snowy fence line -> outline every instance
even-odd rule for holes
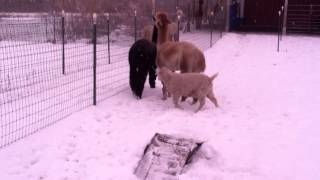
[[[128,77],[129,71],[127,59],[129,49],[135,38],[139,39],[142,35],[141,31],[145,25],[153,23],[151,18],[127,13],[127,15],[105,14],[98,15],[96,25],[94,25],[92,17],[82,17],[65,14],[64,16],[58,15],[38,18],[34,17],[21,18],[0,17],[0,145],[0,149],[14,142],[53,124],[76,112],[92,105],[94,100],[100,102],[128,88]],[[203,50],[209,48],[214,42],[220,38],[221,32],[220,19],[214,17],[208,22],[203,21],[203,30],[196,30],[191,28],[191,32],[182,32],[185,22],[181,21],[180,40],[189,41],[195,44]]]

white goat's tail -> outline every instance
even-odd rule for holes
[[[209,78],[211,79],[209,80],[213,81],[218,75],[218,73],[215,74]]]

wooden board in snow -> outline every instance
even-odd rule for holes
[[[182,172],[185,165],[189,163],[193,154],[200,148],[201,144],[192,139],[188,139],[175,137],[169,135],[161,134],[156,133],[150,142],[145,149],[143,156],[138,165],[134,173],[141,179],[146,180],[178,180],[178,175]]]

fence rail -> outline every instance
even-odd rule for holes
[[[53,124],[63,119],[73,113],[95,104],[128,88],[128,51],[135,39],[141,38],[143,26],[147,24],[152,24],[152,18],[139,15],[135,16],[133,12],[121,15],[115,14],[99,14],[94,25],[92,17],[69,14],[58,14],[46,16],[21,17],[17,18],[8,16],[0,17],[0,143],[0,149],[14,142]],[[208,48],[221,37],[223,19],[218,14],[207,21],[203,21],[203,29],[197,30],[191,28],[191,32],[182,32],[186,22],[181,21],[181,30],[178,31],[180,40],[191,41],[203,50]]]

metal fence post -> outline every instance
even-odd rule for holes
[[[223,21],[224,23],[224,8],[225,7],[221,6],[221,20],[220,24],[221,22],[220,33],[220,38],[222,38],[223,34],[224,25]]]
[[[62,11],[62,74],[65,74],[65,13],[66,12]]]
[[[277,48],[277,52],[279,52],[280,37],[281,25],[281,10],[279,10],[278,13],[279,17],[278,18],[278,41]]]
[[[287,32],[287,23],[288,9],[288,0],[284,0],[284,8],[283,23],[283,27],[282,32],[285,36]]]
[[[283,23],[285,23],[283,22],[283,18],[282,18],[282,22],[281,19],[280,20],[281,21],[280,31],[283,29]],[[284,16],[284,6],[281,7],[281,15]],[[280,40],[282,40],[282,35],[284,34],[282,32],[280,32]],[[280,17],[281,18],[281,17]]]
[[[50,41],[49,40],[48,35],[48,15],[45,15],[45,30],[46,38],[46,42]]]
[[[193,16],[192,19],[192,23],[195,24],[196,10],[196,0],[193,0],[192,13],[193,11],[192,16]]]
[[[112,63],[111,62],[110,51],[110,20],[109,13],[107,13],[107,40],[108,54],[108,64]]]
[[[310,4],[309,18],[309,32],[312,32],[312,20],[313,10],[313,6],[314,5]]]
[[[96,44],[97,44],[96,40],[97,40],[96,36],[97,32],[95,31],[97,31],[96,26],[97,21],[97,17],[96,13],[93,13],[93,105],[96,105],[97,104],[96,95],[96,69],[97,64],[96,51],[97,53],[96,48]]]
[[[134,10],[134,41],[138,40],[137,39],[137,12],[138,11]]]
[[[57,12],[53,11],[53,42],[55,45],[56,41],[56,29],[55,25],[56,27],[56,22],[55,20],[56,16],[55,18],[56,14],[56,13]]]
[[[177,30],[177,40],[179,43],[180,35],[180,23],[181,17],[179,14],[177,18],[178,19]]]
[[[191,19],[191,5],[189,2],[187,11],[188,13],[186,30],[185,27],[183,32],[190,32],[191,31],[190,28],[191,30],[190,25],[191,21],[190,23]]]
[[[212,44],[213,38],[213,25],[214,15],[214,11],[211,11],[210,14],[210,22],[209,20],[210,26],[210,47],[212,47],[212,46],[213,42]]]

